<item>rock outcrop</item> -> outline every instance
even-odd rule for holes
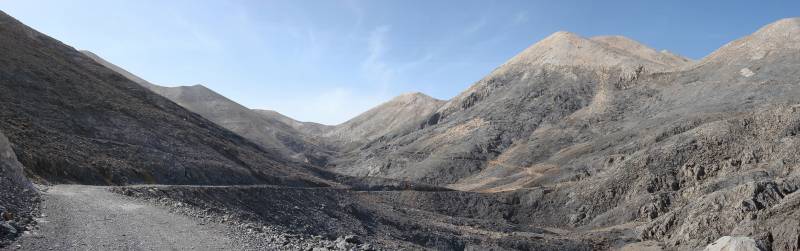
[[[36,190],[24,175],[24,168],[18,161],[10,143],[4,135],[0,132],[0,249],[9,243],[8,241],[16,237],[25,229],[25,225],[30,222],[37,207],[39,197]]]
[[[706,247],[703,251],[762,251],[757,246],[755,241],[753,239],[746,237],[738,237],[724,236],[719,239]]]

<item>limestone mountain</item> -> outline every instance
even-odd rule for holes
[[[800,161],[797,133],[800,101],[800,39],[798,19],[785,19],[765,27],[753,34],[723,47],[697,63],[629,44],[628,39],[612,38],[585,39],[571,33],[559,32],[527,49],[439,109],[425,128],[381,140],[348,155],[336,163],[335,170],[354,175],[387,177],[446,185],[456,189],[521,195],[528,211],[511,217],[534,225],[569,226],[585,229],[597,229],[609,227],[636,228],[643,240],[654,240],[679,249],[703,246],[722,236],[751,236],[764,246],[787,250],[795,249],[800,230],[792,215],[800,201],[795,191],[800,187],[800,175],[791,164]]]
[[[146,183],[179,184],[249,184],[260,183],[305,185],[328,183],[311,174],[307,168],[290,160],[277,151],[263,148],[154,93],[70,47],[27,27],[4,13],[0,13],[0,74],[0,128],[13,144],[18,159],[27,169],[29,175],[58,183],[111,184]]]
[[[785,18],[763,27],[751,35],[736,40],[725,45],[721,48],[702,59],[695,67],[700,67],[707,64],[741,63],[745,64],[762,60],[771,54],[792,53],[800,49],[800,18]]]
[[[683,66],[692,62],[691,60],[682,56],[670,52],[665,50],[657,51],[632,39],[622,36],[610,35],[612,36],[601,36],[591,37],[590,40],[601,43],[608,48],[613,48],[623,52],[631,54],[645,61],[661,70],[667,70]]]
[[[266,116],[259,112],[243,106],[201,85],[170,87],[166,87],[153,84],[101,58],[95,54],[84,50],[84,54],[112,70],[195,113],[199,114],[205,118],[258,144],[262,147],[279,153],[283,156],[287,156],[296,161],[311,163],[320,166],[324,165],[332,155],[331,151],[293,127],[275,117]]]
[[[371,144],[377,150],[350,154],[336,163],[336,170],[353,175],[373,175],[430,182],[436,184],[448,184],[481,169],[483,165],[512,143],[526,137],[542,123],[561,119],[591,103],[595,109],[604,109],[602,86],[619,79],[650,71],[667,71],[689,64],[688,60],[656,51],[627,38],[619,37],[597,37],[597,41],[567,32],[557,32],[526,49],[459,95],[443,104],[425,122],[435,126],[421,130],[413,130],[386,140],[388,146],[381,144]],[[602,94],[597,98],[593,98],[596,91]],[[418,168],[404,168],[408,165],[413,165]]]
[[[345,122],[332,128],[323,134],[324,137],[340,143],[344,145],[348,144],[358,146],[363,143],[378,139],[380,137],[390,137],[396,134],[401,134],[418,129],[422,125],[426,123],[429,118],[444,102],[421,93],[408,93],[400,95]]]
[[[326,125],[318,123],[312,122],[302,122],[272,110],[254,109],[252,110],[264,116],[280,121],[309,136],[320,136],[333,129],[335,126]]]
[[[506,65],[520,64],[541,65],[547,64],[554,65],[577,65],[585,67],[617,67],[634,69],[640,65],[652,71],[663,71],[675,68],[690,63],[688,59],[668,53],[658,52],[631,39],[620,36],[602,36],[588,39],[570,32],[561,31],[553,34],[526,49],[508,61]]]
[[[648,243],[671,250],[694,250],[712,243],[711,248],[736,242],[765,250],[800,250],[800,86],[800,18],[783,19],[726,45],[697,62],[619,36],[583,37],[566,31],[556,33],[527,48],[450,100],[440,101],[420,93],[404,94],[335,127],[297,121],[273,111],[248,109],[204,87],[159,87],[89,53],[83,54],[0,13],[0,130],[9,140],[0,135],[0,184],[13,192],[0,191],[0,204],[16,205],[23,213],[35,196],[10,196],[29,187],[20,173],[43,182],[97,184],[159,183],[164,184],[275,184],[284,186],[195,186],[121,187],[118,193],[163,202],[184,212],[189,204],[208,218],[248,222],[242,229],[287,250],[287,235],[268,235],[276,230],[307,241],[356,233],[387,249],[496,250],[609,250],[632,244],[634,249]],[[296,160],[305,160],[346,175],[329,173]]]

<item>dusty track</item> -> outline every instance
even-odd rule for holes
[[[66,185],[58,185],[50,188],[45,194],[41,212],[46,215],[39,220],[39,229],[32,234],[25,235],[17,244],[22,246],[22,250],[221,250],[242,249],[226,234],[231,231],[221,225],[203,223],[185,216],[173,214],[164,209],[109,192],[105,187]]]

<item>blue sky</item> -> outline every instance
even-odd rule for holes
[[[77,48],[89,50],[153,83],[169,86],[203,84],[248,107],[275,110],[300,120],[337,124],[401,93],[419,91],[441,99],[451,98],[520,51],[555,31],[566,30],[586,36],[614,34],[627,36],[660,50],[665,49],[693,58],[700,58],[729,41],[751,33],[760,27],[783,17],[800,16],[800,1],[566,1],[372,0],[368,1],[300,0],[279,1],[261,0],[202,1],[198,0],[0,0],[0,9],[38,30]]]

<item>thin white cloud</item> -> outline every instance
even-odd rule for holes
[[[360,4],[358,0],[345,0],[345,5],[353,14],[355,18],[354,24],[348,35],[349,38],[353,38],[360,29],[363,23],[365,17],[365,13],[364,9]]]
[[[367,56],[362,63],[361,66],[362,71],[366,80],[378,85],[382,91],[387,91],[395,75],[395,72],[383,59],[388,49],[386,38],[387,35],[390,30],[390,26],[379,26],[371,32],[367,40]]]
[[[386,101],[390,98],[386,95],[377,95],[352,88],[344,87],[340,86],[327,89],[315,94],[308,95],[309,99],[291,99],[281,100],[278,105],[274,109],[297,120],[304,121],[311,121],[330,125],[334,125],[342,123]]]
[[[466,27],[466,29],[464,29],[464,35],[468,36],[476,33],[482,29],[487,24],[487,20],[485,17],[481,17],[480,19]]]
[[[514,24],[518,24],[516,25],[527,23],[529,18],[528,16],[528,12],[526,11],[521,11],[514,15]]]

